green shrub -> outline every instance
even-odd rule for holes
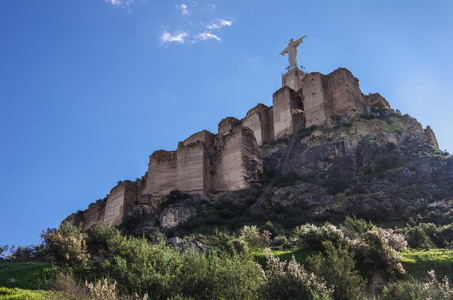
[[[109,226],[104,223],[100,222],[96,222],[91,224],[90,228],[86,231],[86,243],[89,251],[92,256],[96,256],[101,257],[108,258],[112,257],[112,250],[110,247],[113,242],[114,237],[118,234],[115,229],[110,228]]]
[[[213,230],[211,235],[197,234],[193,233],[185,237],[186,240],[195,240],[200,242],[205,245],[208,245],[217,247],[221,249],[222,249],[233,239],[235,239],[228,231],[224,230],[219,230],[217,227]]]
[[[224,248],[228,253],[233,254],[241,254],[246,253],[249,249],[248,245],[244,240],[237,238],[235,239],[233,239],[229,240]]]
[[[114,257],[113,261],[106,261],[103,266],[118,283],[121,289],[130,293],[139,291],[148,293],[151,299],[164,299],[171,298],[178,293],[178,287],[177,282],[181,266],[179,253],[171,248],[160,245],[148,245],[144,239],[128,238],[121,241],[123,244],[118,249],[117,256]]]
[[[375,226],[374,228],[362,234],[361,239],[353,241],[352,245],[355,255],[356,260],[360,262],[368,268],[370,272],[381,272],[385,275],[392,277],[406,273],[401,263],[403,257],[399,251],[406,249],[407,243],[403,235],[396,234],[390,229],[383,229]]]
[[[415,227],[411,227],[406,229],[404,233],[405,236],[407,240],[409,247],[414,248],[420,248],[429,249],[433,246],[431,240],[423,229],[422,227],[417,226]]]
[[[354,254],[350,251],[348,247],[342,248],[335,248],[331,242],[324,242],[325,253],[312,256],[307,259],[307,269],[326,280],[328,285],[334,287],[334,291],[333,293],[334,299],[342,300],[363,299],[361,291],[363,284],[362,280],[355,268]]]
[[[384,288],[382,300],[397,300],[430,299],[444,299],[446,300],[453,299],[453,287],[451,282],[446,277],[441,281],[437,279],[433,270],[428,272],[428,276],[424,283],[416,280],[402,281],[397,281],[390,284],[389,286]]]
[[[261,230],[265,231],[265,230],[269,232],[271,235],[272,236],[276,236],[278,234],[278,230],[274,224],[270,221],[267,221],[266,223],[260,226]]]
[[[328,241],[332,242],[335,247],[345,246],[349,244],[349,239],[345,237],[343,232],[334,225],[326,223],[319,227],[313,224],[308,224],[307,224],[296,227],[292,236],[292,242],[297,246],[301,248],[310,249],[321,251],[325,250],[323,242]]]
[[[443,247],[447,247],[451,245],[453,241],[453,223],[450,224],[438,227],[437,230],[436,235],[434,239],[434,243],[435,243],[437,247],[441,248]]]
[[[270,299],[274,300],[279,299],[285,300],[290,299],[332,299],[333,289],[327,286],[326,282],[312,273],[307,272],[293,257],[291,261],[282,261],[271,254],[269,249],[266,249],[267,268],[265,271],[265,283],[260,286],[259,293],[260,299]]]
[[[200,254],[194,251],[187,251],[182,257],[182,268],[176,284],[181,288],[182,296],[197,299],[254,299],[258,288],[263,281],[262,270],[249,255],[233,255],[212,253],[206,254]]]
[[[81,232],[81,227],[75,227],[66,222],[61,224],[59,230],[47,228],[47,231],[42,233],[41,236],[45,243],[44,248],[44,252],[53,264],[61,266],[65,268],[81,269],[86,267],[89,256],[86,243]]]
[[[395,281],[384,287],[383,292],[382,300],[409,300],[420,299],[418,300],[426,299],[426,293],[424,289],[423,283],[416,280],[408,280],[410,281],[402,280],[398,280],[400,281]]]
[[[434,245],[439,248],[449,248],[453,241],[453,223],[441,226],[437,226],[432,223],[421,223],[422,217],[418,215],[416,220],[410,218],[410,225],[411,226],[400,231],[408,238],[409,246],[413,248],[430,248]]]
[[[347,216],[341,229],[346,236],[351,239],[359,238],[361,234],[367,231],[372,229],[374,226],[371,222],[367,222],[363,219],[357,219],[354,214],[353,217]]]
[[[30,261],[43,260],[45,255],[44,256],[43,249],[43,245],[28,245],[24,246],[12,247],[10,250],[10,254],[8,258],[9,260],[20,261]]]
[[[124,216],[121,223],[118,227],[118,229],[122,231],[125,234],[131,234],[135,228],[143,222],[144,218],[142,215],[128,215]]]
[[[239,230],[239,239],[241,239],[247,243],[249,247],[253,249],[266,247],[269,246],[270,231],[264,230],[261,234],[259,231],[257,227],[258,226],[252,225],[254,226],[245,226]]]
[[[285,248],[289,248],[290,246],[289,242],[286,236],[284,235],[279,235],[274,238],[273,243],[274,246],[283,246]]]

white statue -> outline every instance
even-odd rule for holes
[[[288,45],[280,54],[280,55],[284,56],[287,52],[288,54],[289,64],[289,68],[296,67],[297,67],[297,48],[299,44],[303,42],[303,40],[306,36],[306,35],[295,41],[292,38],[290,41]]]

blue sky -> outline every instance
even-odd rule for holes
[[[452,126],[453,38],[453,1],[337,1],[287,1],[245,0],[241,1],[103,0],[70,1],[52,0],[3,0],[0,5],[0,128],[1,132],[0,169],[1,206],[0,211],[0,244],[26,245],[39,243],[41,230],[57,226],[66,216],[107,195],[119,180],[133,180],[146,172],[149,154],[158,149],[175,150],[178,142],[203,129],[216,133],[218,121],[227,116],[244,117],[247,111],[258,103],[272,105],[272,93],[281,87],[281,76],[288,62],[287,57],[278,56],[290,39],[308,35],[299,47],[298,62],[309,72],[316,71],[327,74],[339,67],[346,67],[358,78],[363,93],[378,92],[390,102],[391,106],[418,119],[423,126],[430,125],[436,134],[441,148],[453,153]]]

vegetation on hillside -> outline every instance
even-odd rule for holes
[[[213,251],[202,253],[189,248],[184,251],[175,251],[172,245],[166,246],[163,238],[153,241],[143,238],[128,236],[101,223],[94,223],[86,233],[81,233],[79,228],[64,224],[58,229],[49,229],[43,232],[43,245],[38,248],[41,253],[27,262],[18,253],[10,252],[0,267],[0,299],[20,299],[24,297],[31,299],[137,299],[371,299],[375,297],[380,299],[450,299],[453,292],[451,284],[453,262],[452,251],[444,247],[452,245],[448,231],[452,225],[436,225],[424,222],[421,218],[397,230],[382,228],[362,219],[348,217],[340,224],[322,223],[317,225],[310,223],[299,225],[291,231],[281,231],[269,221],[261,226],[247,225],[234,231],[216,229],[210,234],[191,234],[184,236],[185,240],[197,240],[217,248]],[[18,288],[47,290],[45,292],[24,291]],[[47,262],[31,262],[42,259],[44,254]],[[444,248],[437,248],[441,242]]]
[[[453,299],[453,210],[448,202],[452,195],[453,173],[453,160],[449,154],[417,139],[418,131],[405,132],[420,125],[414,119],[387,111],[374,110],[372,115],[355,116],[354,123],[344,117],[332,120],[332,124],[302,129],[295,133],[299,143],[294,146],[294,154],[287,149],[288,137],[263,145],[264,150],[272,148],[264,162],[266,168],[259,184],[247,190],[228,193],[213,192],[203,205],[194,201],[191,196],[176,190],[164,197],[159,206],[151,210],[141,209],[139,202],[118,228],[110,228],[102,223],[93,223],[85,234],[77,227],[64,223],[57,229],[48,229],[42,233],[43,244],[18,247],[0,246],[0,299],[345,299]],[[164,232],[160,230],[159,213],[173,204],[189,205],[196,209],[197,215]],[[355,121],[365,125],[379,126],[377,133],[353,141],[346,139],[358,129]],[[185,241],[182,246],[166,245],[167,238],[178,237]],[[282,158],[290,158],[291,169],[281,171]],[[211,250],[201,251],[199,245],[209,245]],[[260,201],[257,211],[249,208]],[[388,140],[389,135],[399,145]],[[105,199],[96,203],[104,205]]]

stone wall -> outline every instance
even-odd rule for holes
[[[134,182],[125,181],[120,183],[111,190],[108,196],[105,210],[104,221],[107,225],[111,227],[120,225],[124,216],[135,204],[134,204],[138,199],[138,193],[137,188]]]
[[[106,203],[100,200],[96,201],[98,202],[92,203],[85,211],[81,211],[72,214],[66,218],[63,222],[67,222],[73,226],[78,226],[82,225],[82,232],[84,232],[90,227],[92,223],[97,222],[103,222],[104,218]]]
[[[272,109],[263,104],[259,103],[259,104],[247,112],[246,117],[242,121],[242,125],[251,129],[254,133],[258,145],[269,142],[274,139],[274,131],[273,117],[273,115],[271,120],[270,116],[273,112]]]
[[[228,117],[221,120],[218,125],[218,133],[221,134],[227,134],[236,128],[236,127],[241,125],[242,123],[241,121],[236,118],[232,117]]]
[[[303,79],[302,84],[303,104],[305,116],[305,127],[309,127],[313,125],[317,125],[323,123],[327,120],[327,115],[325,109],[326,103],[324,100],[324,90],[322,82],[322,74],[317,72],[307,74]]]
[[[282,76],[282,84],[283,88],[285,86],[289,87],[295,91],[299,91],[301,87],[301,81],[306,74],[302,70],[297,67],[293,68],[291,68],[288,72],[283,75]]]
[[[177,160],[177,155],[176,151],[172,151],[158,150],[151,155],[149,159],[148,170],[146,182],[144,189],[140,194],[150,194],[158,196],[163,196],[167,194],[171,191],[175,189],[177,172],[176,174]]]
[[[99,222],[103,222],[106,208],[106,204],[105,202],[101,202],[101,203],[97,202],[90,206],[87,210],[83,212],[83,222],[82,231],[84,232],[90,227],[92,223]]]
[[[269,128],[270,130],[273,129],[274,135],[273,133],[274,140],[282,137],[285,135],[289,135],[293,134],[295,126],[298,121],[300,115],[304,113],[304,103],[302,89],[297,92],[287,87],[283,87],[277,91],[273,95],[273,106],[272,110],[273,118],[272,117],[273,128]]]
[[[161,150],[155,152],[150,156],[150,160],[145,187],[139,195],[151,195],[155,197],[161,197],[176,189],[192,194],[207,194],[210,190],[227,191],[233,191],[250,187],[252,183],[258,180],[258,174],[262,172],[262,160],[259,148],[252,130],[240,125],[241,121],[235,118],[226,118],[219,123],[220,132],[216,135],[204,130],[191,136],[183,142],[179,142],[177,150],[170,152]]]
[[[261,152],[251,129],[241,126],[235,128],[232,132],[227,135],[221,135],[217,137],[216,144],[217,156],[215,166],[214,175],[212,183],[212,189],[219,191],[235,191],[251,187],[253,182],[257,182],[263,170]]]
[[[183,143],[179,143],[177,151],[177,156],[176,181],[173,189],[178,189],[187,193],[194,194],[206,194],[210,186],[210,176],[209,172],[210,166],[210,160],[208,155],[208,151],[203,141],[198,141],[185,145]]]
[[[351,111],[354,111],[358,113],[363,113],[364,111],[365,99],[359,87],[358,79],[354,77],[350,71],[344,68],[340,68],[327,75],[322,76],[324,93],[324,100],[326,103],[326,111],[328,117],[345,114]]]
[[[84,211],[78,211],[77,213],[73,213],[67,217],[62,221],[62,223],[67,222],[71,225],[74,226],[78,226],[83,223],[84,217]]]
[[[360,90],[358,81],[348,69],[340,68],[327,75],[316,72],[310,73],[285,74],[282,78],[283,87],[273,93],[273,107],[260,104],[248,111],[243,121],[233,117],[224,118],[219,122],[217,135],[205,130],[195,133],[179,144],[176,151],[155,151],[149,158],[148,171],[144,178],[134,183],[128,181],[120,183],[111,190],[106,203],[96,203],[83,212],[71,215],[64,220],[74,225],[84,223],[83,230],[87,230],[92,222],[102,221],[111,226],[119,225],[123,217],[139,198],[149,197],[153,205],[157,205],[161,198],[176,189],[193,194],[206,194],[210,191],[234,191],[248,188],[258,181],[263,169],[262,155],[259,146],[284,136],[293,134],[296,124],[306,127],[323,124],[333,117],[339,115],[347,115],[352,111],[358,114],[365,112],[371,114],[374,107],[380,109],[391,109],[388,103],[379,93],[364,96]],[[424,131],[420,124],[413,124],[412,134],[438,148],[436,137],[429,126]],[[300,87],[297,92],[287,85],[295,88]],[[302,124],[297,120],[303,120]]]
[[[275,140],[285,135],[293,133],[293,118],[291,112],[291,94],[292,90],[288,87],[283,87],[276,91],[273,95],[273,110],[274,130],[274,134]]]
[[[203,130],[192,135],[185,140],[183,142],[184,147],[185,146],[195,142],[200,141],[204,143],[206,145],[212,145],[214,144],[215,134],[212,133],[206,130]]]

